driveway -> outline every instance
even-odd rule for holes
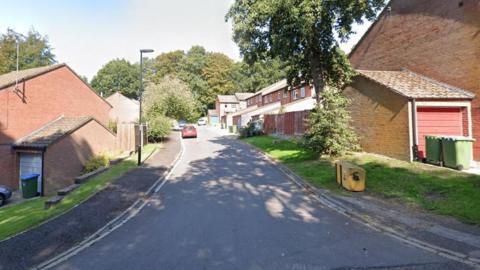
[[[184,140],[185,150],[184,155],[168,181],[137,216],[106,237],[61,265],[57,269],[267,269],[289,269],[293,270],[345,268],[444,269],[461,269],[465,266],[402,243],[351,221],[347,218],[323,206],[311,199],[289,181],[276,167],[259,157],[247,146],[231,138],[220,135],[214,128],[200,127],[198,139]]]

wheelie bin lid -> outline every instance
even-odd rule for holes
[[[22,175],[20,178],[22,181],[29,180],[33,178],[35,178],[41,175],[37,173],[31,173],[33,174]]]
[[[475,139],[463,136],[441,136],[441,138],[445,140],[460,141],[473,141],[471,142],[475,141]]]

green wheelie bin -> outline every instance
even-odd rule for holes
[[[31,198],[37,196],[38,184],[38,180],[39,174],[30,174],[28,175],[24,175],[20,177],[21,181],[21,186],[23,198]]]
[[[429,164],[430,163],[438,165],[441,163],[442,159],[441,150],[442,144],[441,137],[428,135],[425,138],[426,159],[426,160]]]
[[[470,165],[472,157],[472,149],[474,140],[470,138],[465,137],[449,136],[441,137],[442,141],[443,161],[444,166],[460,170],[466,169],[470,168]]]

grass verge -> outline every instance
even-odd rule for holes
[[[102,189],[106,187],[110,182],[119,177],[128,171],[136,167],[136,155],[133,156],[113,166],[108,170],[91,179],[71,193],[66,196],[59,204],[47,210],[44,209],[44,204],[48,197],[40,197],[33,199],[14,205],[0,209],[0,240],[19,233],[35,226],[49,219],[57,216],[63,213],[86,200]],[[160,148],[160,144],[150,144],[145,146],[142,152],[142,158],[144,159],[148,157]]]
[[[436,213],[454,217],[463,222],[471,224],[480,224],[480,176],[463,173],[451,170],[418,163],[411,163],[369,154],[351,154],[341,158],[348,160],[364,168],[367,173],[367,194],[388,199],[398,199],[405,202],[410,202]],[[314,153],[304,149],[295,142],[288,140],[281,140],[268,136],[261,136],[243,139],[244,141],[257,147],[273,158],[283,163],[303,178],[318,187],[338,191],[342,190],[335,184],[334,159],[320,158]]]

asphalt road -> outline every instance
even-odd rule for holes
[[[221,136],[212,128],[201,127],[198,138],[185,140],[185,153],[169,180],[137,216],[103,239],[62,264],[56,269],[239,269],[243,270],[272,269],[284,269],[297,270],[386,268],[401,269],[460,269],[464,266],[400,242],[351,221],[347,218],[321,205],[307,196],[295,186],[275,167],[256,155],[249,147],[227,137]]]

